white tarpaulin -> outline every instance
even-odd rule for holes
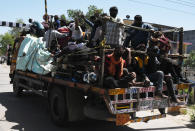
[[[16,65],[16,69],[18,70],[27,71],[25,70],[31,71],[38,74],[42,74],[44,75],[50,73],[54,68],[54,67],[51,63],[53,62],[53,58],[51,57],[51,53],[45,48],[46,42],[42,41],[42,37],[38,38],[28,35],[26,37],[21,44],[19,51]]]

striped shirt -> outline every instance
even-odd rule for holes
[[[105,36],[106,40],[106,44],[113,46],[122,45],[123,32],[124,28],[118,24],[111,21],[107,21],[106,24],[106,32]],[[117,18],[114,19],[114,20],[119,23],[122,23],[121,19]]]

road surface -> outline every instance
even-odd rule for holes
[[[102,121],[92,120],[87,120],[82,122],[82,124],[75,123],[74,125],[68,128],[61,128],[57,127],[52,123],[50,119],[49,112],[47,104],[47,100],[39,96],[28,93],[20,98],[16,98],[12,93],[12,85],[9,84],[9,76],[8,78],[9,71],[9,67],[5,65],[0,65],[0,131],[38,131],[166,131],[164,130],[173,131],[195,131],[195,123],[188,122],[188,117],[183,115],[175,116],[169,115],[165,118],[157,120],[150,121],[147,123],[142,123],[144,122],[139,123],[131,124],[127,126],[120,127],[116,127],[114,123]]]

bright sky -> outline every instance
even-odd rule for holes
[[[48,14],[53,15],[60,15],[65,13],[69,9],[81,9],[85,14],[87,11],[87,7],[90,5],[95,5],[99,8],[103,8],[105,13],[108,13],[110,6],[117,6],[119,10],[118,17],[124,19],[127,14],[131,15],[131,19],[138,14],[142,15],[144,21],[154,23],[178,27],[184,27],[184,30],[195,30],[195,0],[149,0],[145,1],[141,0],[47,0],[48,6]],[[7,21],[14,22],[18,19],[22,18],[28,24],[28,18],[32,18],[35,20],[42,21],[42,17],[44,13],[44,0],[1,0],[0,9],[0,21]],[[0,27],[0,35],[6,32],[10,29],[5,27]]]

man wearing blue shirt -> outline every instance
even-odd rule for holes
[[[131,46],[131,47],[136,50],[138,49],[140,45],[145,45],[146,48],[147,46],[147,45],[149,37],[149,32],[135,29],[129,28],[127,32],[127,36],[124,42],[124,46],[127,47],[129,47],[130,46],[129,44],[131,40]],[[134,24],[133,22],[132,26],[139,27],[145,29],[153,29],[153,28],[150,24],[144,23],[142,21],[142,16],[140,15],[136,15],[134,18]]]

